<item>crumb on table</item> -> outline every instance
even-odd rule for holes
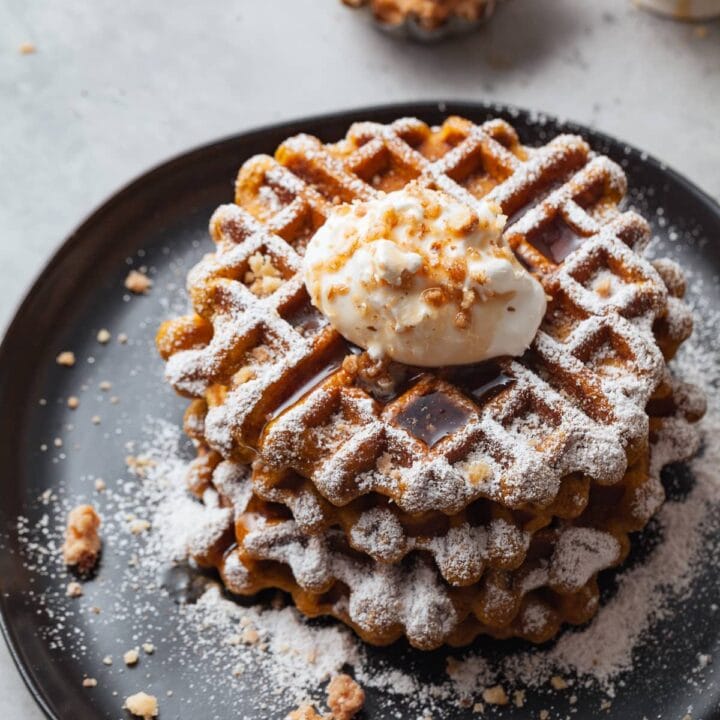
[[[21,43],[19,47],[19,52],[23,55],[27,55],[36,53],[37,49],[35,44],[31,42],[27,41]]]
[[[140,692],[126,698],[124,707],[133,715],[143,718],[143,720],[149,720],[158,716],[159,709],[156,696],[149,695],[144,692]]]
[[[94,508],[90,505],[79,505],[69,513],[64,543],[62,548],[63,556],[66,565],[77,567],[80,572],[88,572],[95,566],[101,547],[101,540],[98,532],[101,522],[100,518]]]
[[[82,686],[85,688],[92,688],[97,687],[98,682],[95,678],[85,677],[82,682]]]
[[[352,678],[345,674],[337,674],[330,682],[327,689],[327,702],[335,720],[349,720],[355,716],[363,707],[365,700],[365,694],[361,686]]]

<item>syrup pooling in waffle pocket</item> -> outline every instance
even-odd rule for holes
[[[682,301],[682,276],[671,262],[651,264],[639,255],[649,235],[646,223],[634,213],[619,214],[617,207],[626,187],[621,170],[605,158],[594,156],[580,138],[563,135],[538,150],[521,146],[512,128],[500,120],[477,126],[454,117],[435,130],[413,119],[384,126],[361,122],[339,144],[325,145],[305,135],[285,142],[275,156],[250,159],[239,173],[235,206],[221,206],[210,225],[217,249],[194,270],[189,283],[196,315],[166,323],[158,338],[176,389],[195,398],[188,426],[196,438],[230,461],[255,461],[251,480],[258,499],[284,508],[302,537],[338,531],[354,552],[413,566],[418,555],[431,558],[449,583],[517,582],[489,556],[464,575],[443,564],[440,544],[492,535],[490,507],[501,508],[522,548],[512,559],[522,570],[544,535],[555,538],[558,523],[586,517],[624,546],[626,532],[642,527],[662,499],[662,487],[647,472],[649,427],[645,403],[673,397],[665,362],[691,330],[690,316]],[[376,367],[363,355],[356,356],[309,302],[298,273],[306,244],[339,202],[370,199],[412,183],[441,190],[473,208],[480,198],[497,203],[510,220],[504,237],[552,298],[531,350],[518,360],[498,359],[496,370],[471,365],[462,371]],[[492,612],[492,634],[539,638],[508,618]],[[292,592],[293,574],[285,567],[259,576],[243,587],[274,583]],[[307,613],[330,612],[359,628],[352,615],[303,596],[299,605]],[[391,527],[400,540],[382,547],[372,529]],[[603,497],[620,503],[616,518],[607,519]],[[572,621],[559,600],[550,604],[554,617]],[[443,641],[435,639],[413,640],[422,646]],[[498,384],[495,392],[473,391]]]

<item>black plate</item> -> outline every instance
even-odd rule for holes
[[[176,608],[170,600],[157,602],[158,614],[147,621],[167,637],[161,657],[145,659],[141,674],[114,672],[112,679],[91,691],[80,689],[83,672],[99,676],[98,659],[130,642],[122,633],[122,623],[107,626],[94,622],[92,614],[77,613],[67,621],[80,627],[89,640],[86,657],[50,648],[43,632],[51,621],[37,610],[36,599],[43,590],[65,584],[67,578],[34,574],[23,564],[16,519],[24,514],[34,526],[48,510],[36,499],[47,488],[61,489],[68,498],[88,496],[88,477],[118,478],[124,473],[125,440],[138,438],[148,413],[179,423],[185,403],[160,382],[162,368],[152,346],[156,325],[170,313],[159,292],[144,298],[123,299],[122,285],[129,263],[154,267],[156,287],[181,286],[184,269],[209,247],[206,222],[216,205],[231,200],[233,179],[240,164],[253,153],[270,152],[287,136],[304,130],[329,141],[343,136],[350,122],[364,118],[386,123],[402,115],[414,115],[435,124],[454,112],[479,122],[496,115],[510,120],[526,142],[542,142],[561,131],[581,132],[597,149],[623,163],[636,199],[654,224],[661,247],[691,270],[695,279],[691,292],[702,292],[704,300],[720,308],[720,258],[712,241],[720,236],[720,209],[708,196],[651,157],[593,130],[505,107],[458,103],[375,107],[288,123],[231,137],[185,154],[147,173],[110,199],[71,236],[48,265],[21,306],[0,350],[0,465],[2,469],[0,517],[0,599],[3,630],[21,674],[43,710],[52,718],[118,718],[123,697],[149,684],[162,691],[162,717],[266,717],[253,701],[264,691],[249,680],[230,685],[199,660],[191,683],[186,670],[172,664],[183,639],[173,636]],[[709,571],[699,581],[707,592],[689,598],[683,611],[672,620],[683,627],[672,647],[642,646],[635,670],[628,675],[609,713],[599,710],[599,696],[591,691],[578,694],[577,717],[682,717],[692,703],[695,718],[720,718],[720,665],[708,669],[704,693],[688,684],[684,671],[695,666],[697,653],[718,653],[720,631],[707,598],[720,596],[718,573]],[[371,652],[378,662],[398,663],[431,680],[444,665],[444,651],[424,655],[401,646]],[[89,389],[79,410],[71,413],[60,399],[79,392],[78,381],[111,379],[122,403],[113,406]],[[108,547],[97,580],[98,592],[117,593],[114,584],[126,560]],[[80,444],[61,459],[57,448],[43,453],[39,447],[56,437],[70,421],[78,428],[72,437]],[[100,347],[94,338],[101,326],[131,334],[130,345]],[[65,348],[75,349],[81,365],[94,355],[94,364],[69,371],[54,364],[55,354]],[[370,692],[367,718],[415,717],[417,711],[394,714]],[[505,708],[502,717],[535,717],[547,701],[530,699],[524,710]],[[480,640],[479,644],[491,655],[509,651],[507,645]],[[104,424],[94,427],[89,418],[100,411]],[[443,712],[443,717],[463,717],[456,707]]]

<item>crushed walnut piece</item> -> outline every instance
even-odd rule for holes
[[[73,581],[67,584],[66,591],[66,596],[72,598],[76,598],[81,597],[84,593],[82,585],[75,581]]]
[[[136,518],[131,520],[128,526],[128,528],[133,535],[139,535],[147,531],[151,528],[151,523],[144,519]]]
[[[365,694],[361,686],[352,678],[345,674],[339,674],[332,678],[327,689],[327,698],[328,706],[332,712],[332,715],[335,720],[351,720],[363,707],[365,700]]]
[[[282,277],[280,272],[275,266],[270,257],[259,252],[255,252],[249,259],[248,269],[245,274],[244,281],[249,288],[251,292],[260,297],[265,297],[276,291],[282,285]]]
[[[73,367],[76,363],[76,357],[74,353],[70,351],[62,351],[56,358],[56,364],[66,367]]]
[[[123,659],[124,663],[128,666],[133,666],[137,664],[139,660],[139,654],[137,649],[133,649],[126,651],[123,655]]]
[[[553,689],[558,690],[563,690],[568,687],[568,683],[564,678],[559,675],[555,675],[550,678],[550,683]]]
[[[101,549],[101,540],[98,532],[101,522],[100,518],[91,505],[80,505],[69,512],[64,544],[62,548],[64,561],[67,565],[76,567],[81,572],[89,572],[95,565]]]
[[[145,478],[147,474],[147,471],[156,465],[155,461],[149,458],[129,455],[125,459],[126,465],[132,474],[140,478]]]
[[[78,408],[80,403],[79,399],[75,396],[70,396],[67,400],[67,406],[68,408],[73,410]]]
[[[606,276],[597,281],[594,287],[595,291],[600,297],[604,298],[608,298],[612,293],[612,283],[611,278]]]
[[[495,705],[505,705],[509,703],[509,699],[504,689],[500,684],[483,690],[482,695],[483,701],[488,704]]]
[[[95,678],[87,677],[85,678],[84,678],[82,682],[82,686],[85,688],[92,688],[97,687],[98,682]]]
[[[149,291],[153,284],[152,280],[143,272],[136,270],[131,270],[125,280],[125,288],[135,294],[145,294]]]
[[[132,715],[143,718],[143,720],[149,720],[158,716],[159,710],[157,698],[144,692],[140,692],[126,698],[124,708],[128,710]]]

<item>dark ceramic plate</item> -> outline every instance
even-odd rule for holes
[[[37,598],[44,590],[64,584],[66,579],[33,573],[23,560],[16,519],[24,514],[34,526],[47,511],[36,499],[47,488],[61,489],[67,497],[88,496],[88,476],[120,477],[124,471],[125,439],[137,437],[148,413],[179,423],[185,403],[161,383],[162,366],[152,347],[156,326],[169,312],[158,292],[141,299],[123,299],[122,284],[130,262],[152,267],[156,286],[181,285],[184,269],[209,247],[206,227],[214,207],[231,199],[233,179],[240,164],[253,153],[270,152],[287,136],[305,130],[325,140],[339,139],[352,121],[364,119],[386,122],[410,114],[436,124],[453,112],[480,122],[495,115],[509,119],[528,143],[545,141],[560,131],[580,132],[599,150],[621,162],[637,195],[632,197],[653,223],[662,249],[694,273],[690,299],[720,307],[720,260],[714,240],[720,237],[720,207],[697,188],[647,155],[590,129],[505,107],[458,103],[441,103],[364,109],[293,122],[231,137],[183,155],[147,173],[111,198],[72,235],[48,265],[22,304],[0,350],[0,498],[0,602],[3,630],[21,674],[49,718],[118,718],[123,697],[148,685],[162,690],[162,718],[267,717],[255,701],[263,692],[251,675],[232,685],[197,659],[192,678],[174,662],[184,652],[175,633],[177,607],[168,599],[158,599],[153,627],[165,630],[163,652],[144,662],[141,674],[115,672],[111,680],[90,691],[81,689],[82,673],[98,674],[99,659],[123,637],[123,623],[96,623],[91,613],[76,613],[66,621],[87,637],[85,655],[51,648],[45,635],[51,620],[37,610]],[[591,691],[579,693],[576,706],[555,703],[560,716],[571,710],[576,717],[681,718],[692,704],[694,718],[720,718],[720,664],[707,668],[704,685],[691,684],[687,676],[699,653],[720,654],[720,626],[710,607],[712,598],[720,597],[719,573],[709,568],[697,581],[705,591],[691,595],[669,621],[680,625],[672,643],[650,642],[639,648],[634,670],[627,675],[609,712],[599,710],[601,696]],[[397,664],[432,682],[444,668],[445,652],[422,654],[401,645],[371,652],[372,662]],[[102,425],[94,427],[89,420],[102,402],[95,396],[72,414],[61,399],[79,392],[80,377],[94,383],[106,377],[112,380],[121,404],[102,403]],[[99,595],[124,592],[115,583],[126,562],[109,546],[94,584]],[[415,717],[418,711],[395,707],[394,712],[371,691],[364,716],[375,718]],[[68,423],[74,423],[76,448],[41,452],[40,446],[60,434]],[[99,346],[94,336],[102,326],[131,334],[131,344]],[[548,701],[530,697],[522,711],[509,706],[493,716],[533,718]],[[54,364],[55,355],[64,348],[73,348],[82,366],[69,371]],[[490,657],[507,652],[510,645],[480,640],[478,644]],[[670,492],[680,492],[691,479],[680,473],[667,478]],[[448,706],[442,717],[463,717],[465,712]],[[611,575],[605,581],[607,594],[614,592]],[[132,595],[118,599],[132,607]]]

